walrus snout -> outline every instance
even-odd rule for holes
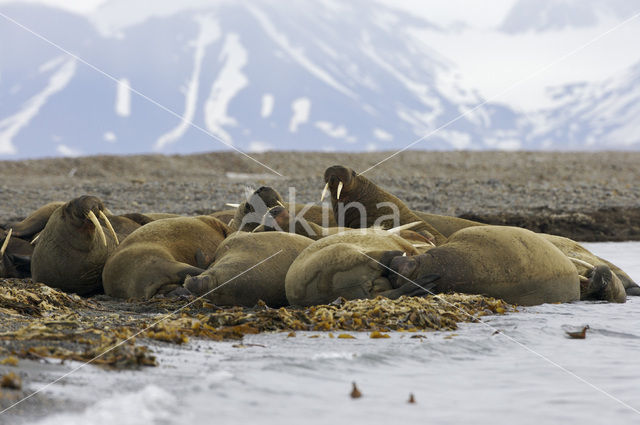
[[[324,179],[325,183],[326,183],[321,196],[321,202],[323,201],[327,191],[331,191],[332,196],[339,200],[343,191],[348,191],[353,178],[356,177],[356,172],[346,167],[338,165],[329,167],[325,170]]]
[[[205,294],[212,288],[214,283],[212,278],[208,275],[199,275],[197,276],[187,276],[183,286],[192,294],[197,296],[201,296]]]

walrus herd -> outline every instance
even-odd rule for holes
[[[233,208],[193,218],[158,212],[137,212],[114,216],[97,196],[84,196],[65,202],[46,203],[23,220],[0,228],[0,277],[29,278],[61,290],[85,296],[102,293],[124,299],[148,299],[155,296],[203,296],[216,305],[254,306],[260,299],[271,307],[316,305],[331,302],[342,296],[347,299],[411,296],[448,292],[486,295],[521,305],[588,300],[625,302],[627,295],[640,295],[640,288],[627,274],[613,264],[592,254],[577,242],[558,236],[535,233],[521,228],[487,225],[477,222],[411,210],[401,200],[349,168],[337,165],[326,169],[320,205],[288,204],[274,188],[262,187],[250,193],[240,204],[227,204]],[[330,193],[331,208],[321,203]]]

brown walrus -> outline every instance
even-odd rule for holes
[[[214,256],[212,265],[200,275],[187,278],[183,286],[195,295],[203,295],[216,305],[240,305],[250,307],[255,306],[259,299],[263,301],[269,306],[275,308],[288,305],[285,289],[285,280],[288,269],[300,252],[314,241],[305,237],[293,234],[278,232],[254,233],[236,232],[221,243]]]
[[[115,249],[123,233],[118,236],[104,212],[105,208],[101,200],[93,196],[81,196],[57,208],[50,216],[44,228],[37,239],[31,260],[31,272],[33,280],[67,292],[73,292],[83,296],[102,292],[101,273],[105,262],[110,253]],[[127,227],[123,225],[121,230]]]
[[[413,229],[423,234],[437,245],[444,243],[446,238],[431,225],[420,218],[395,196],[382,189],[363,176],[344,166],[337,165],[325,169],[324,179],[326,184],[321,197],[322,201],[326,193],[330,191],[334,217],[340,227],[361,228],[376,226],[389,228],[418,221],[424,222],[421,226]]]
[[[578,271],[570,259],[554,245],[543,236],[521,228],[502,226],[483,226],[465,228],[453,234],[445,244],[431,249],[420,255],[409,257],[394,256],[389,263],[391,273],[387,276],[394,287],[405,284],[406,278],[431,283],[433,292],[460,292],[501,298],[510,303],[528,305],[579,300],[588,293],[592,296],[598,295],[609,301],[624,302],[619,295],[624,292],[620,281],[615,279],[603,269],[594,270],[582,294]]]
[[[13,236],[26,239],[31,238],[43,229],[53,212],[63,205],[64,205],[64,202],[51,202],[39,208],[21,221],[10,225],[13,230]]]
[[[280,231],[298,234],[313,240],[318,240],[328,236],[347,231],[352,229],[341,227],[324,227],[303,219],[298,218],[290,214],[286,208],[282,206],[277,206],[270,209],[263,219],[261,225],[253,230],[254,233],[276,231]],[[418,222],[414,222],[394,228],[385,230],[391,233],[397,234],[406,240],[411,241],[414,247],[429,247],[434,246],[424,236],[410,229],[421,224]]]
[[[329,303],[340,297],[348,299],[373,298],[379,295],[394,299],[404,295],[424,295],[424,290],[410,283],[393,289],[389,280],[382,275],[383,270],[374,260],[384,262],[383,255],[391,258],[394,253],[398,255],[405,253],[409,255],[415,255],[419,252],[407,241],[399,236],[380,229],[357,229],[325,237],[313,243],[299,254],[287,272],[285,283],[286,295],[290,304],[304,306]]]
[[[332,213],[326,207],[309,204],[301,204],[285,202],[276,190],[267,186],[263,186],[247,196],[246,200],[239,204],[227,204],[227,205],[236,207],[236,212],[232,222],[228,223],[233,230],[252,231],[259,226],[264,216],[268,210],[276,206],[283,206],[298,218],[303,218],[309,222],[324,226],[337,226]]]
[[[0,278],[25,278],[31,276],[30,269],[30,262],[33,251],[33,247],[29,242],[17,237],[12,237],[13,230],[11,229],[7,232],[0,228],[2,235],[0,245]]]
[[[182,286],[187,275],[199,275],[208,267],[219,244],[231,233],[231,229],[218,219],[208,216],[170,218],[154,221],[136,230],[127,237],[106,261],[102,275],[104,290],[107,295],[120,298],[148,299],[157,294],[179,295],[188,293]]]

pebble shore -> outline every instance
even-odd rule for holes
[[[5,223],[25,216],[46,202],[70,199],[83,194],[92,194],[101,198],[114,213],[141,212],[169,212],[190,215],[207,213],[224,208],[225,202],[241,202],[246,187],[272,186],[288,200],[290,187],[295,187],[295,202],[318,202],[323,185],[323,171],[330,165],[341,164],[360,172],[375,166],[364,175],[405,201],[411,208],[432,213],[463,217],[489,223],[515,225],[585,241],[640,240],[640,153],[632,152],[446,152],[406,151],[376,165],[393,153],[323,153],[273,152],[251,155],[255,160],[236,153],[224,152],[178,156],[146,155],[117,157],[113,156],[44,159],[0,162],[0,223]]]

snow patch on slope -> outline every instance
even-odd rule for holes
[[[116,94],[115,111],[116,115],[123,117],[128,117],[131,113],[131,93],[130,84],[129,80],[125,78],[118,79]]]
[[[289,125],[289,131],[293,133],[297,132],[299,125],[306,123],[309,119],[311,105],[311,101],[307,97],[302,97],[293,101],[291,106],[293,113]]]
[[[14,114],[0,121],[0,154],[16,154],[17,150],[12,141],[15,136],[25,127],[30,123],[51,96],[65,88],[75,74],[76,68],[76,64],[75,60],[71,59],[60,65],[55,73],[50,77],[47,85],[44,90],[38,93],[25,102],[22,109]],[[47,61],[41,68],[46,70],[56,66],[56,63],[52,65]]]
[[[266,118],[270,116],[273,110],[274,104],[274,96],[271,94],[267,93],[262,96],[261,116],[262,118]]]
[[[241,43],[238,34],[230,33],[225,37],[225,41],[219,56],[219,60],[225,62],[212,86],[210,94],[204,105],[205,121],[208,130],[220,138],[229,145],[233,143],[232,138],[228,132],[224,130],[223,126],[237,126],[236,119],[228,115],[228,107],[231,100],[245,87],[249,84],[248,78],[242,71],[248,61],[248,53]]]
[[[267,35],[285,52],[296,62],[317,78],[343,94],[355,99],[358,96],[352,91],[337,81],[326,71],[321,67],[312,62],[304,53],[304,49],[292,45],[284,33],[279,32],[277,28],[261,10],[254,6],[247,3],[247,9],[256,19]]]
[[[198,96],[199,84],[202,62],[206,51],[206,47],[218,39],[220,35],[220,30],[217,22],[211,16],[199,16],[194,19],[198,22],[200,29],[198,37],[194,42],[195,47],[193,72],[189,81],[185,97],[185,108],[184,113],[180,122],[176,127],[158,138],[154,146],[154,150],[161,150],[168,145],[173,143],[180,139],[185,133],[193,119],[195,114]]]

